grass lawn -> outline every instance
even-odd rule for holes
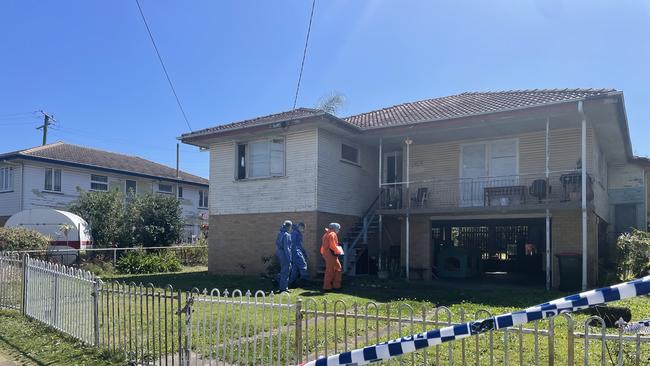
[[[105,352],[101,352],[96,349],[82,344],[73,339],[48,328],[37,322],[28,320],[15,311],[0,311],[0,359],[4,358],[21,365],[126,365],[125,361],[118,356]]]
[[[377,338],[382,341],[434,328],[430,325],[416,324],[412,326],[408,321],[411,309],[415,318],[425,315],[430,320],[435,317],[434,308],[441,306],[448,307],[453,314],[452,321],[460,322],[461,307],[465,313],[465,320],[488,317],[487,312],[478,313],[481,309],[495,315],[521,309],[567,295],[557,291],[547,291],[538,287],[525,288],[502,285],[491,286],[479,283],[475,286],[468,286],[466,281],[428,283],[415,281],[409,282],[398,280],[381,281],[370,278],[344,279],[344,290],[339,293],[324,293],[320,291],[320,284],[316,282],[291,291],[290,300],[303,299],[306,312],[303,340],[305,344],[303,354],[307,356],[321,355],[374,343]],[[495,332],[461,342],[453,342],[414,356],[415,364],[425,364],[425,358],[430,362],[439,358],[437,364],[448,362],[450,356],[457,361],[464,357],[473,364],[476,357],[488,365],[490,358],[497,363],[502,363],[504,354],[508,353],[512,364],[518,364],[520,355],[522,364],[533,364],[535,360],[534,349],[539,349],[539,363],[548,363],[549,343],[546,336],[525,335],[520,338],[512,332],[506,336],[503,332]],[[252,276],[229,276],[208,274],[205,267],[187,268],[184,272],[147,275],[115,275],[104,279],[109,280],[149,284],[161,289],[169,283],[176,289],[189,290],[195,287],[200,290],[217,288],[222,291],[238,289],[243,292],[261,290],[268,294],[273,288],[270,280]],[[328,318],[328,328],[324,330],[322,315],[316,316],[311,311],[327,309],[330,313],[336,307],[336,312],[353,314],[355,303],[359,314],[385,315],[390,314],[393,318],[401,312],[404,322],[386,321],[369,322],[367,333],[364,320],[356,321],[351,317]],[[243,321],[245,313],[229,309],[211,309],[195,307],[196,314],[214,314],[217,319],[223,318],[224,329],[230,334],[231,327]],[[568,328],[565,319],[557,319],[555,329],[555,357],[557,364],[566,364]],[[646,297],[641,297],[615,303],[632,309],[633,319],[641,319],[650,317],[650,300]],[[590,364],[600,362],[601,344],[597,339],[589,343]],[[575,364],[582,364],[584,352],[584,339],[575,339]],[[584,332],[583,322],[588,316],[575,314],[575,331]],[[616,343],[608,340],[607,358],[615,357]],[[543,321],[536,324],[527,324],[527,328],[547,329],[549,322]],[[631,358],[635,350],[629,343],[626,347],[626,360]],[[644,343],[640,346],[642,355],[650,354],[650,345]],[[293,319],[289,314],[282,322],[287,325],[294,325]],[[489,337],[493,337],[494,352],[488,352]],[[290,333],[288,338],[282,338],[282,344],[294,342]],[[205,340],[197,332],[196,347]],[[265,330],[271,325],[267,322],[259,325]],[[447,321],[445,313],[440,313],[441,321]],[[378,308],[365,306],[369,303],[376,303]],[[598,333],[600,329],[590,328],[591,333]],[[207,335],[212,332],[208,326]],[[317,328],[314,322],[320,322]],[[235,328],[235,337],[239,334]]]

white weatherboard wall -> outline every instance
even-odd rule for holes
[[[0,193],[0,216],[10,216],[24,209],[41,208],[67,209],[68,205],[79,197],[81,190],[90,191],[90,175],[95,174],[107,176],[109,189],[118,189],[124,193],[126,180],[136,180],[138,194],[151,193],[157,190],[158,180],[80,168],[71,167],[63,165],[29,161],[24,163],[24,186],[21,182],[22,175],[20,171],[21,164],[14,164],[14,192]],[[193,185],[183,185],[184,191],[184,196],[181,200],[182,213],[187,225],[194,225],[191,231],[198,235],[199,215],[203,212],[207,212],[207,208],[199,208],[199,190],[208,191],[207,187],[203,188]],[[44,192],[45,168],[61,169],[61,192]],[[162,182],[166,184],[172,184],[175,195],[177,191],[176,183]],[[21,207],[21,187],[25,188]]]
[[[361,216],[372,202],[378,196],[378,153],[377,149],[358,144],[345,138],[324,130],[318,130],[318,211],[357,216]],[[359,165],[349,163],[341,160],[341,143],[359,148],[360,160]]]
[[[317,150],[318,136],[316,128],[310,130],[283,134],[269,135],[275,137],[285,136],[286,150],[286,175],[281,177],[239,180],[235,180],[236,154],[236,141],[230,141],[213,144],[210,149],[210,215],[312,211],[316,210],[316,192]]]

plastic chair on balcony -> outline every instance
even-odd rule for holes
[[[547,198],[551,191],[551,185],[550,187],[545,179],[535,179],[529,188],[530,195],[538,199],[538,203],[542,203],[543,200]]]
[[[416,195],[413,199],[414,203],[415,201],[415,206],[420,208],[424,207],[426,202],[428,198],[428,188],[424,187],[420,188],[418,188]]]

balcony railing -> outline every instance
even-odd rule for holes
[[[527,207],[543,207],[547,204],[556,203],[579,203],[581,199],[581,170],[551,172],[547,178],[546,173],[525,174],[493,177],[465,178],[446,180],[431,180],[410,182],[407,188],[407,183],[386,183],[382,185],[380,208],[384,210],[443,210],[449,208],[471,208],[481,207],[490,208]],[[587,184],[587,197],[590,202],[593,198],[592,179],[588,175]]]

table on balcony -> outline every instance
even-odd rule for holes
[[[484,204],[487,206],[491,206],[491,201],[493,198],[510,197],[519,197],[519,204],[525,204],[526,199],[527,187],[520,185],[513,185],[511,186],[489,187],[484,187]],[[507,204],[510,205],[511,203]]]

